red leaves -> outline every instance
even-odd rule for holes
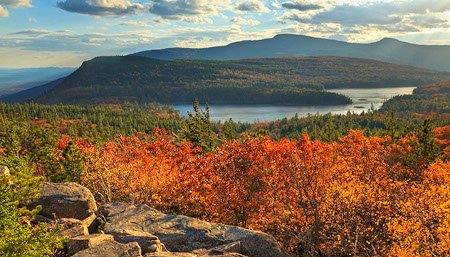
[[[440,248],[448,245],[441,241],[450,238],[446,224],[450,224],[450,204],[441,198],[450,194],[447,184],[439,181],[450,181],[448,163],[437,163],[430,167],[411,169],[401,158],[411,153],[413,144],[417,139],[413,137],[399,140],[394,144],[390,138],[365,137],[361,131],[352,131],[338,143],[326,143],[312,140],[306,135],[299,141],[282,140],[276,141],[267,138],[228,141],[217,148],[215,153],[203,154],[189,143],[174,143],[172,138],[163,131],[149,135],[142,134],[137,137],[120,137],[98,149],[85,142],[77,142],[77,146],[91,156],[89,171],[84,174],[83,181],[102,201],[128,201],[147,204],[165,211],[181,213],[209,220],[248,227],[272,233],[291,253],[300,255],[359,256],[385,256],[415,252],[420,234],[432,219],[422,215],[431,209],[440,224],[431,229],[436,241],[427,241],[429,245],[417,252],[424,253],[423,249]],[[415,234],[413,238],[405,236],[408,231]],[[423,198],[417,203],[418,193]]]
[[[435,137],[435,141],[438,146],[443,150],[445,154],[444,159],[450,160],[450,125],[448,126],[440,127],[435,129],[434,131]]]

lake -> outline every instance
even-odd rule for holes
[[[300,118],[311,114],[325,114],[329,113],[336,114],[345,114],[349,111],[355,113],[359,113],[369,110],[373,104],[374,109],[379,109],[386,100],[398,95],[412,94],[415,87],[399,87],[397,88],[358,89],[340,89],[328,90],[331,92],[342,94],[347,96],[352,99],[353,103],[349,105],[327,106],[285,106],[263,105],[210,105],[210,115],[212,120],[219,121],[225,121],[231,118],[235,121],[245,122],[272,121],[286,117],[288,118],[292,117],[297,113]],[[192,105],[183,104],[174,106],[183,116],[187,116],[187,112],[192,110]]]

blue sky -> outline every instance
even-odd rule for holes
[[[101,55],[120,55],[145,50],[172,47],[203,47],[221,45],[241,40],[268,38],[280,33],[292,33],[334,39],[351,42],[373,42],[389,36],[413,43],[426,44],[450,44],[450,0],[386,0],[382,1],[362,0],[194,0],[0,0],[0,67],[16,67],[79,66],[82,61]]]

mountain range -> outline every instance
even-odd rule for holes
[[[84,63],[75,71],[68,76],[34,87],[37,82],[21,88],[26,90],[5,97],[1,100],[9,102],[35,101],[47,103],[72,103],[137,102],[185,103],[192,102],[195,98],[217,104],[287,104],[304,105],[345,104],[349,103],[349,98],[324,91],[333,88],[360,88],[416,86],[450,79],[450,50],[450,46],[431,46],[411,44],[394,39],[386,39],[373,43],[365,44],[349,43],[333,40],[309,37],[300,35],[282,34],[268,39],[236,42],[225,46],[195,49],[185,48],[172,48],[140,52],[126,56],[106,57],[98,57]],[[0,77],[3,83],[8,83],[8,77],[35,80],[38,74],[40,79],[53,77],[58,74],[62,77],[74,70],[67,69],[31,69],[17,72],[0,69]]]
[[[153,50],[134,53],[133,55],[166,60],[185,59],[218,60],[234,60],[248,58],[265,58],[291,56],[336,56],[372,59],[396,64],[409,65],[421,68],[431,69],[443,71],[450,71],[450,46],[432,45],[418,45],[400,41],[395,39],[387,38],[377,42],[364,44],[354,43],[349,43],[340,41],[289,34],[281,34],[272,38],[252,41],[243,41],[234,43],[224,46],[205,48],[170,48],[158,50]]]

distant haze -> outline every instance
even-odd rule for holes
[[[61,77],[68,75],[76,69],[74,68],[68,68],[50,67],[45,68],[35,68],[13,69],[8,69],[0,68],[0,96],[15,93],[32,87],[39,86],[43,84],[54,80]]]

